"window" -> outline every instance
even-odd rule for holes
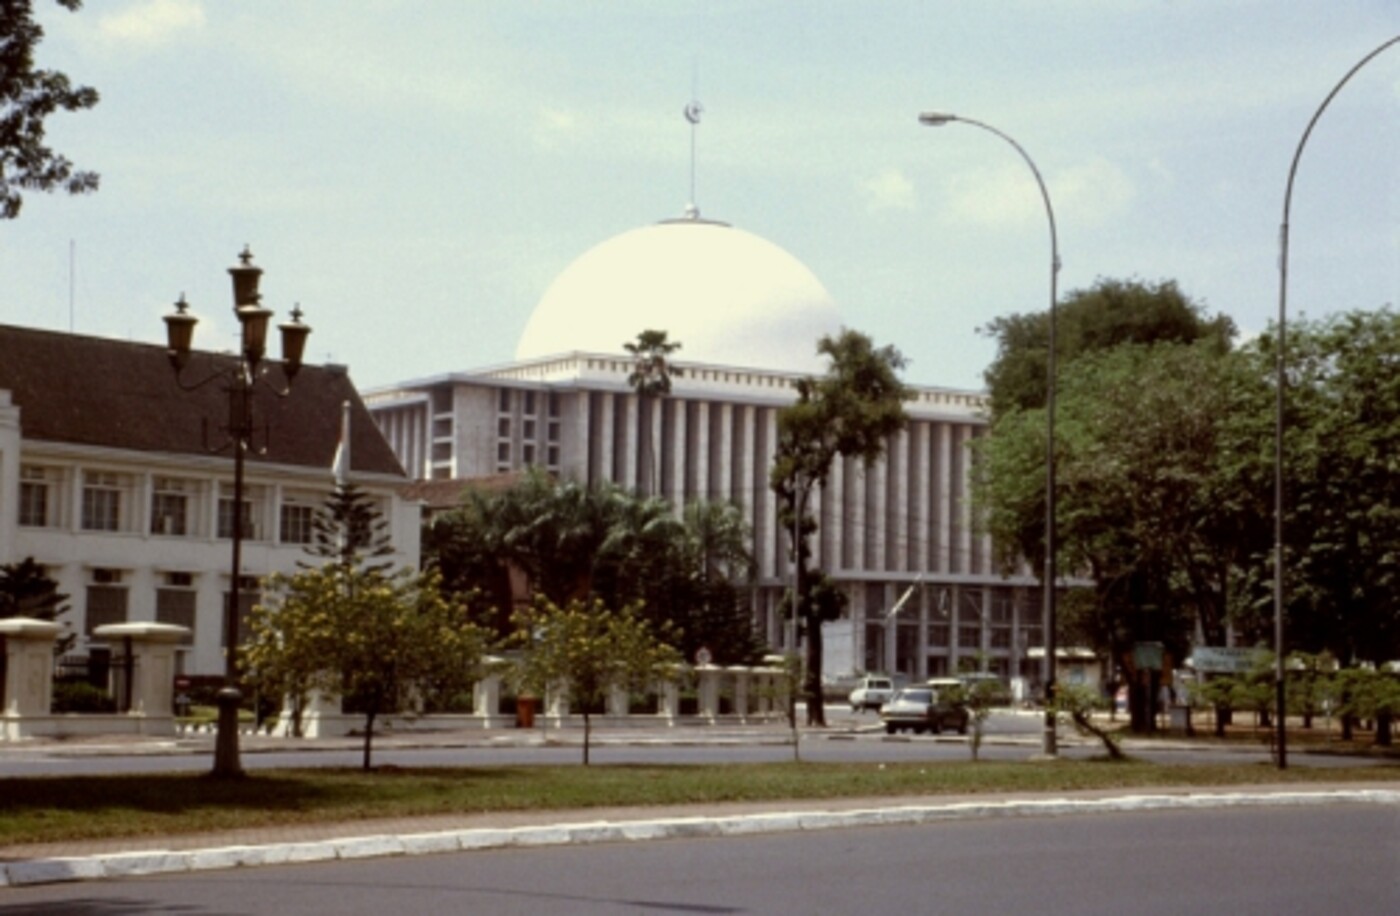
[[[121,481],[118,475],[110,472],[87,472],[84,476],[84,482],[81,526],[84,530],[105,531],[120,531],[121,515]]]
[[[239,645],[245,644],[249,638],[248,617],[252,607],[260,602],[261,598],[259,581],[253,577],[240,577],[239,584],[238,632],[237,637]],[[221,646],[227,648],[227,616],[231,603],[231,592],[225,592],[223,600],[224,616],[222,622],[220,640]]]
[[[530,441],[536,437],[536,425],[534,420],[525,420],[523,423],[523,438]]]
[[[280,530],[280,541],[285,544],[312,544],[314,525],[314,508],[308,505],[285,504],[281,507]]]
[[[499,390],[498,401],[498,410],[503,413],[508,413],[511,408],[511,390],[503,388]]]
[[[498,443],[497,463],[504,463],[508,464],[510,460],[511,454],[510,444],[507,442]]]
[[[157,477],[154,482],[151,513],[151,533],[159,535],[182,536],[187,535],[188,499],[185,491],[187,482],[177,479]]]
[[[522,461],[526,466],[535,464],[535,445],[527,443],[522,447]]]
[[[536,412],[536,393],[528,390],[523,393],[524,397],[524,402],[523,413],[527,415],[534,415]]]
[[[164,584],[156,590],[156,622],[183,626],[191,631],[181,641],[182,645],[193,645],[193,635],[196,619],[196,592],[192,587],[193,575],[183,572],[166,573]]]
[[[548,395],[548,415],[551,417],[560,417],[560,397],[557,392],[551,391]]]
[[[502,438],[506,438],[510,437],[511,431],[511,420],[507,417],[503,417],[498,419],[498,436]]]
[[[18,522],[21,526],[36,527],[47,527],[49,523],[50,486],[44,468],[22,465]]]
[[[558,470],[560,461],[560,451],[558,445],[549,445],[547,448],[547,464],[550,469]]]
[[[227,539],[231,539],[234,535],[234,502],[232,498],[221,497],[219,502],[218,517],[218,537]],[[242,503],[242,537],[248,539],[254,538],[251,502],[245,499]]]
[[[97,627],[127,622],[127,597],[128,589],[122,584],[122,570],[98,568],[92,570],[91,581],[86,590],[86,602],[85,633],[90,636]]]

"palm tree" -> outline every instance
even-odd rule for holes
[[[657,489],[655,452],[651,405],[653,398],[664,398],[671,393],[671,378],[683,374],[669,362],[670,355],[681,348],[682,343],[668,341],[667,331],[648,329],[639,333],[635,342],[626,342],[624,347],[634,360],[633,370],[627,378],[638,397],[638,411],[637,430],[640,464],[637,488],[645,495],[653,495]]]

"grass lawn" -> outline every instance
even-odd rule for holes
[[[740,801],[1128,788],[1239,786],[1262,783],[1359,782],[1400,779],[1400,768],[1383,766],[1326,770],[1294,767],[1283,772],[1264,764],[1215,766],[1065,760],[1053,762],[952,762],[897,764],[835,764],[789,763],[688,766],[544,766],[401,769],[317,769],[260,771],[226,782],[195,774],[0,779],[0,857],[10,844],[205,832],[251,827],[428,815]]]

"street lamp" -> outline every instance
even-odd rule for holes
[[[292,310],[292,321],[279,325],[282,341],[282,388],[271,383],[264,360],[267,332],[273,312],[260,306],[258,287],[262,270],[252,264],[252,255],[246,246],[239,256],[239,265],[228,269],[233,281],[234,311],[241,327],[241,350],[231,366],[218,357],[211,360],[218,364],[204,379],[187,384],[181,375],[190,363],[193,332],[198,319],[188,312],[188,305],[182,294],[174,313],[166,316],[168,354],[178,386],[187,391],[198,389],[216,380],[223,380],[229,400],[226,440],[211,450],[233,449],[234,479],[232,522],[232,563],[229,601],[224,620],[225,659],[224,684],[217,695],[218,716],[213,775],[217,777],[241,776],[237,717],[241,696],[238,684],[237,648],[239,631],[241,552],[244,533],[243,491],[244,487],[244,458],[253,438],[253,392],[259,383],[279,397],[290,395],[290,385],[301,367],[309,326],[301,323],[299,307]]]
[[[1279,288],[1276,359],[1276,399],[1274,473],[1274,580],[1273,584],[1275,653],[1277,765],[1279,769],[1287,769],[1286,732],[1285,642],[1283,560],[1284,540],[1284,455],[1286,363],[1285,359],[1287,279],[1289,247],[1289,219],[1292,193],[1297,170],[1303,150],[1316,124],[1333,99],[1358,70],[1389,47],[1400,42],[1400,36],[1395,36],[1382,44],[1356,63],[1329,92],[1308,123],[1297,145],[1288,174],[1280,229]]]
[[[979,128],[995,135],[1010,144],[1029,167],[1039,188],[1049,222],[1051,252],[1047,355],[1046,409],[1047,420],[1046,441],[1045,557],[1043,578],[1044,596],[1043,621],[1045,652],[1043,667],[1045,710],[1042,754],[1048,757],[1057,756],[1056,715],[1052,705],[1055,690],[1056,638],[1056,508],[1055,460],[1056,324],[1057,278],[1060,267],[1056,225],[1050,198],[1042,177],[1033,160],[1017,141],[993,126],[976,120],[942,112],[924,112],[917,117],[921,125],[937,127],[956,122]]]

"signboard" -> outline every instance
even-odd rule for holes
[[[1264,663],[1267,655],[1266,650],[1251,647],[1245,648],[1200,646],[1194,648],[1186,663],[1200,673],[1236,674],[1245,673]]]
[[[1163,669],[1164,646],[1159,642],[1136,642],[1133,648],[1134,666],[1139,670],[1154,670],[1159,671]]]

